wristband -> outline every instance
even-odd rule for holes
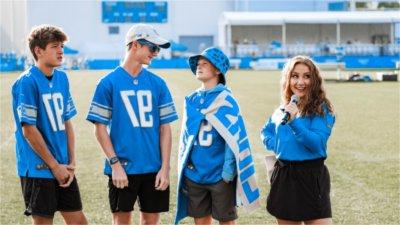
[[[119,160],[117,156],[115,156],[108,159],[110,165],[112,165],[118,162],[119,162]]]

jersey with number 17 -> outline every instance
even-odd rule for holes
[[[67,145],[67,137],[65,129],[65,122],[76,115],[76,110],[71,96],[69,90],[69,83],[66,75],[63,71],[54,70],[51,80],[47,79],[45,75],[36,66],[32,66],[19,77],[12,86],[12,99],[13,111],[16,128],[16,152],[18,175],[24,177],[49,178],[55,178],[42,159],[36,153],[29,144],[23,135],[22,128],[22,124],[35,125],[41,134],[45,142],[48,149],[56,160],[61,164],[69,164],[69,157]]]
[[[137,76],[133,77],[123,68],[119,66],[112,72],[101,79],[97,85],[87,118],[91,122],[107,125],[112,144],[116,154],[124,168],[127,174],[137,174],[154,173],[159,171],[161,167],[160,136],[159,131],[160,125],[172,122],[178,118],[170,92],[164,80],[151,72],[143,68]],[[106,159],[104,173],[111,174],[111,168]]]

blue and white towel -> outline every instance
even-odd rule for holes
[[[225,89],[217,96],[212,104],[208,108],[198,111],[191,105],[186,97],[185,102],[179,149],[178,176],[177,212],[176,213],[175,224],[179,224],[180,221],[187,216],[188,200],[182,191],[183,179],[183,170],[186,166],[189,154],[200,127],[200,125],[203,119],[207,120],[218,132],[224,139],[230,148],[234,153],[236,160],[238,179],[237,178],[236,192],[237,206],[243,205],[247,212],[251,212],[260,207],[260,193],[256,182],[254,162],[251,154],[250,147],[243,119],[240,113],[239,107],[229,90]]]

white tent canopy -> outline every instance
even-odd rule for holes
[[[393,23],[400,22],[400,12],[396,11],[380,11],[362,12],[358,11],[354,12],[350,12],[346,11],[347,12],[224,12],[220,18],[220,23],[228,25],[280,25],[290,23],[294,24],[298,23],[323,24],[350,23]]]
[[[282,43],[286,44],[286,24],[336,24],[336,38],[337,44],[340,44],[340,24],[391,24],[391,31],[390,35],[392,44],[394,41],[394,26],[396,23],[400,23],[400,13],[397,11],[345,11],[341,12],[224,12],[219,19],[219,46],[229,53],[232,43],[231,36],[232,38],[232,26],[258,26],[263,25],[267,26],[274,25],[282,25]]]

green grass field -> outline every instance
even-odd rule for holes
[[[347,83],[327,82],[326,87],[329,97],[335,105],[337,120],[333,133],[329,141],[329,156],[327,162],[331,175],[332,186],[331,195],[333,210],[333,223],[338,224],[400,224],[400,193],[399,106],[399,82]],[[76,174],[79,180],[85,214],[91,224],[111,224],[111,215],[108,204],[106,178],[102,173],[103,163],[103,154],[96,141],[93,132],[93,125],[85,120],[90,101],[99,76],[105,75],[108,71],[82,71],[69,73],[72,94],[79,114],[72,120],[75,126],[76,138],[77,169]],[[262,158],[268,153],[262,146],[258,133],[268,117],[279,103],[279,72],[263,71],[231,71],[227,80],[241,107],[249,134],[257,170],[257,175],[262,197],[262,207],[252,214],[246,214],[243,210],[239,210],[238,224],[275,224],[275,219],[265,211],[265,201],[269,188],[266,182],[266,173]],[[23,215],[24,209],[19,180],[16,174],[14,144],[14,127],[11,106],[10,87],[18,74],[0,74],[1,84],[1,170],[0,207],[1,213],[0,224],[31,224],[30,218]],[[179,114],[182,115],[183,97],[200,85],[188,70],[159,70],[155,71],[166,79],[173,95]],[[170,212],[162,215],[162,224],[172,224],[176,206],[176,193],[177,149],[181,120],[172,123],[173,139],[173,146],[171,164],[171,197]],[[63,224],[58,213],[54,224]],[[184,219],[184,224],[192,224],[192,218]],[[138,224],[138,214],[135,210],[134,224]]]

